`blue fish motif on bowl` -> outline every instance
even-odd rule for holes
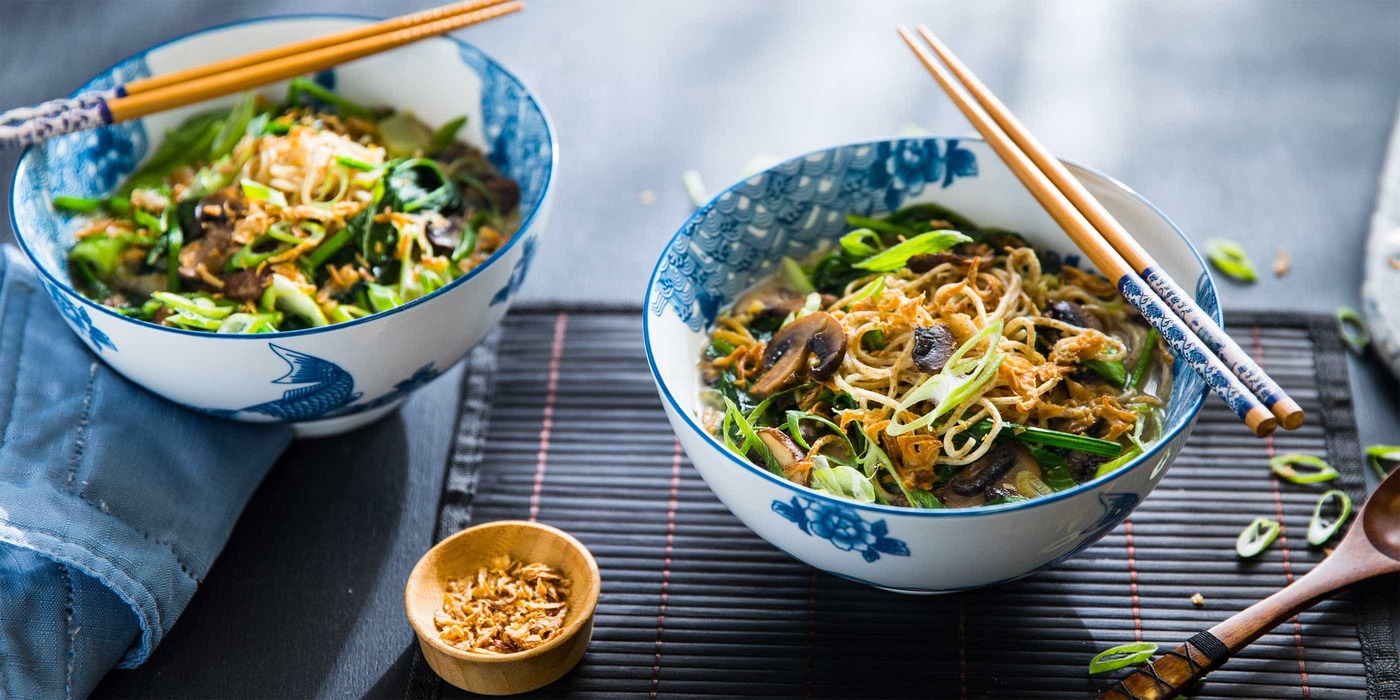
[[[883,520],[865,521],[853,508],[793,496],[789,502],[776,500],[771,503],[772,510],[788,520],[795,523],[802,532],[828,541],[839,550],[859,552],[866,562],[876,562],[882,554],[907,557],[911,553],[905,542],[889,536],[887,523]]]

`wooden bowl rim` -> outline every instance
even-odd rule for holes
[[[558,528],[534,521],[512,520],[499,520],[474,525],[444,539],[422,555],[410,573],[405,587],[404,600],[406,615],[418,638],[442,653],[462,661],[494,663],[505,663],[533,658],[560,646],[573,637],[593,618],[600,593],[600,573],[595,559],[587,547],[570,534]],[[424,630],[419,625],[412,606],[411,593],[414,589],[427,583],[427,562],[433,554],[472,533],[504,526],[520,526],[536,531],[536,536],[555,536],[579,552],[587,563],[587,575],[595,584],[579,613],[553,638],[541,645],[527,650],[510,654],[490,654],[462,650],[441,641],[435,628]]]

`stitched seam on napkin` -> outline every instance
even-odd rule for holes
[[[94,501],[83,492],[74,494],[84,503],[108,516],[117,520],[123,525],[138,533],[147,541],[161,545],[171,553],[181,571],[192,581],[196,584],[200,584],[201,580],[188,565],[172,545],[166,541],[154,536],[142,528],[112,513],[105,501]]]
[[[65,683],[65,697],[71,700],[73,696],[72,689],[72,681],[75,664],[75,649],[76,631],[73,626],[74,616],[74,591],[70,567],[60,564],[64,574],[66,595],[65,611],[66,615],[65,638],[66,664]]]
[[[20,291],[16,298],[18,307],[19,321],[14,337],[18,339],[14,356],[15,360],[10,373],[10,401],[5,416],[3,427],[0,431],[0,443],[7,442],[6,437],[13,421],[14,411],[18,400],[19,386],[18,380],[26,337],[25,331],[30,313],[30,307],[29,298],[32,293],[32,289],[24,285],[17,285]]]
[[[98,368],[97,363],[93,362],[90,366],[89,378],[86,384],[82,410],[76,433],[65,486],[71,493],[79,493],[81,489],[75,489],[75,482],[80,460],[85,450],[87,429],[90,418],[94,386]]]

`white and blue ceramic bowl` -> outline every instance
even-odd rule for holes
[[[485,263],[436,292],[392,310],[352,322],[308,330],[260,335],[218,335],[158,326],[126,318],[72,290],[64,256],[79,220],[53,210],[52,195],[99,196],[111,190],[157,146],[164,132],[192,114],[232,102],[230,97],[66,137],[27,150],[18,165],[11,194],[12,225],[22,247],[41,273],[47,292],[73,329],[94,352],[122,375],[158,394],[194,409],[245,421],[295,423],[299,436],[330,435],[367,423],[393,410],[405,396],[451,366],[501,320],[525,275],[547,217],[556,156],[553,130],[541,105],[515,76],[477,49],[451,37],[428,40],[319,73],[315,79],[354,100],[411,110],[432,125],[466,113],[465,139],[487,151],[492,162],[521,185],[521,225],[517,234]],[[80,88],[85,91],[346,29],[373,20],[347,16],[309,15],[261,19],[200,31],[154,47],[108,69]],[[262,90],[268,96],[285,96],[285,82]]]
[[[701,381],[696,367],[717,313],[755,282],[771,274],[782,255],[799,258],[845,233],[844,214],[879,215],[912,203],[936,200],[983,224],[1022,232],[1038,249],[1059,252],[1068,264],[1081,265],[1074,246],[983,141],[971,139],[918,138],[851,145],[820,151],[782,163],[728,189],[698,211],[675,236],[657,264],[648,288],[644,335],[649,362],[669,418],[682,446],[711,489],[740,520],[770,543],[818,569],[856,581],[901,592],[943,593],[1007,582],[1056,564],[1090,546],[1123,521],[1153,488],[1181,449],[1206,393],[1204,382],[1177,361],[1163,438],[1139,459],[1110,475],[1050,496],[1020,503],[961,510],[912,510],[836,499],[786,481],[728,451],[699,425]],[[1197,303],[1219,320],[1214,286],[1199,255],[1172,222],[1140,196],[1107,176],[1070,164],[1070,168],[1178,282],[1195,285]]]

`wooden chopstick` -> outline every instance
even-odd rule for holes
[[[148,78],[139,79],[107,89],[87,92],[68,98],[61,98],[0,112],[0,126],[18,130],[24,122],[41,119],[52,119],[66,113],[73,114],[96,108],[115,98],[139,93],[318,49],[418,25],[500,4],[508,0],[470,0],[389,19],[338,33],[276,47]]]
[[[1202,341],[1278,419],[1282,427],[1291,430],[1300,426],[1304,419],[1304,411],[1215,322],[1210,316],[1196,305],[1189,294],[1177,284],[1072,173],[1041,144],[994,94],[925,26],[919,25],[918,32],[991,117],[1094,227],[1102,238],[1117,251]]]
[[[250,53],[173,72],[132,81],[123,85],[118,95],[133,95],[221,73],[268,62],[273,60],[305,53],[403,29],[410,28],[504,3],[508,0],[472,0],[447,5],[397,17],[345,31]]]
[[[518,0],[508,2],[426,23],[396,30],[240,68],[109,100],[106,104],[112,122],[118,122],[244,90],[330,67],[521,10],[525,5]]]
[[[1115,249],[1100,237],[1088,220],[1034,163],[981,108],[975,100],[906,28],[901,27],[898,32],[944,90],[1009,168],[1096,267],[1114,281],[1126,300],[1141,312],[1146,320],[1157,329],[1176,355],[1201,376],[1207,384],[1255,434],[1262,437],[1271,434],[1279,422],[1268,409],[1172,312],[1165,303],[1148,289],[1143,281]]]

